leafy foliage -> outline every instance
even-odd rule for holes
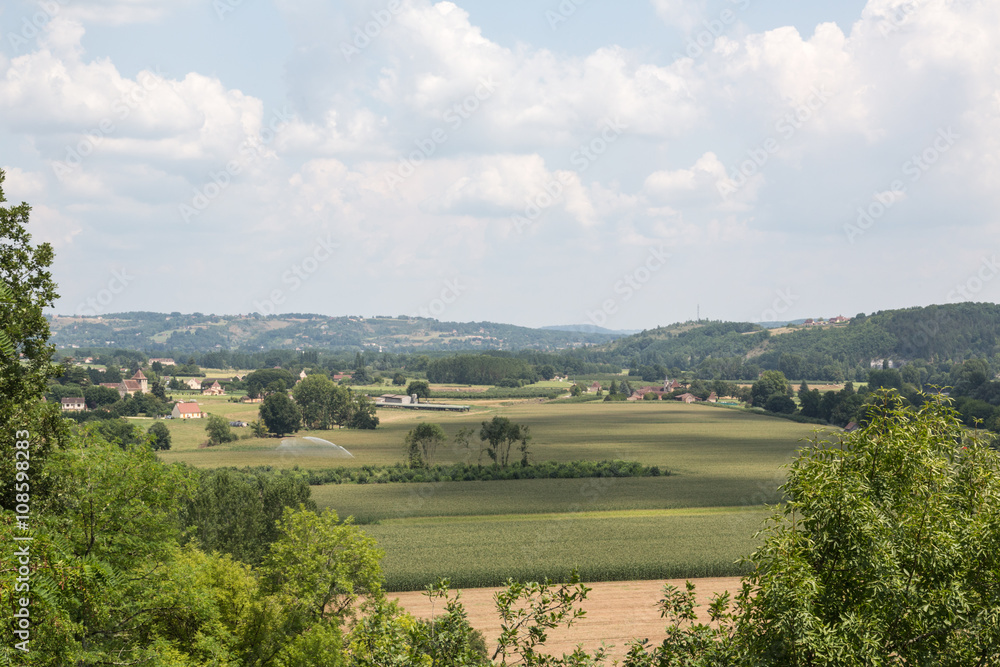
[[[296,432],[301,428],[301,413],[297,405],[283,391],[268,395],[261,404],[259,413],[261,419],[268,431],[279,437]]]

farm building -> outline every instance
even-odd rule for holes
[[[677,400],[681,401],[688,404],[696,402],[698,400],[693,394],[689,393],[685,393],[677,397]]]
[[[418,403],[418,399],[416,394],[412,395],[403,395],[387,394],[376,398],[375,400],[376,404],[397,405],[410,405]]]
[[[173,419],[183,419],[202,418],[203,416],[200,406],[197,402],[184,402],[175,404],[172,413]]]
[[[162,366],[172,366],[176,365],[175,360],[171,358],[152,358],[148,361],[151,364],[159,362]]]
[[[600,382],[595,381],[588,389],[588,393],[596,393],[600,392],[602,388]]]
[[[194,390],[201,390],[201,380],[197,378],[191,378],[185,382],[188,388]]]

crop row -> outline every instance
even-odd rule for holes
[[[398,521],[365,528],[385,551],[383,566],[388,591],[419,590],[441,577],[449,577],[454,587],[485,587],[502,585],[509,577],[517,580],[560,579],[576,567],[584,581],[604,581],[741,575],[747,573],[741,558],[750,554],[756,545],[754,535],[768,514],[763,509],[689,515],[631,516],[568,515],[544,519],[514,518],[504,520],[435,522],[432,529],[423,521]]]

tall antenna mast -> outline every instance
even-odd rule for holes
[[[698,304],[697,307],[697,320],[700,324],[700,304]]]

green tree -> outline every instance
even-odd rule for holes
[[[446,441],[446,435],[442,427],[438,424],[423,422],[409,431],[404,441],[410,467],[415,468],[420,468],[429,466],[438,446]]]
[[[822,399],[820,393],[817,389],[814,389],[803,392],[800,391],[799,396],[801,411],[802,415],[811,418],[818,418],[821,416],[820,407]]]
[[[383,554],[376,546],[375,541],[355,526],[350,518],[341,522],[335,512],[328,509],[319,514],[305,509],[295,510],[287,508],[277,526],[281,537],[273,543],[262,567],[262,576],[266,589],[288,596],[293,604],[315,619],[335,618],[343,621],[353,616],[353,606],[360,596],[381,597],[382,572],[379,562]]]
[[[163,402],[165,402],[168,400],[162,383],[158,381],[153,383],[150,390],[151,395]]]
[[[528,426],[514,423],[507,418],[496,416],[490,422],[482,421],[480,433],[480,440],[488,443],[487,453],[493,462],[502,468],[506,468],[509,464],[511,450],[514,443],[519,442],[522,455],[521,460],[522,465],[527,465],[529,454],[528,444],[531,438]]]
[[[431,395],[429,382],[420,380],[415,380],[410,382],[407,388],[407,394],[410,395],[416,394],[420,400],[429,399]]]
[[[117,390],[103,386],[97,386],[90,386],[84,389],[83,396],[87,403],[88,409],[95,409],[112,405],[118,402],[121,398]]]
[[[765,534],[764,544],[751,559],[753,567],[738,600],[738,636],[746,653],[738,663],[763,665],[884,664],[987,665],[1000,661],[1000,626],[995,622],[1000,596],[993,583],[1000,573],[1000,457],[973,433],[964,430],[954,410],[933,399],[918,408],[904,407],[897,394],[878,394],[868,425],[834,442],[815,442],[792,463],[783,491],[787,500]]]
[[[213,446],[230,442],[237,440],[238,438],[232,431],[228,420],[220,415],[210,415],[207,420],[205,430],[209,438],[209,445]]]
[[[105,419],[90,423],[88,427],[89,432],[98,436],[107,442],[116,444],[123,448],[127,448],[147,444],[149,440],[139,427],[126,419],[118,417],[118,418]]]
[[[157,421],[149,428],[147,432],[150,438],[150,444],[155,451],[162,451],[169,450],[171,446],[171,434],[168,428],[163,422]]]
[[[331,411],[331,405],[336,385],[325,375],[315,374],[307,377],[295,385],[292,391],[293,397],[302,412],[302,418],[304,426],[309,429],[329,429],[333,421]]]
[[[49,341],[50,329],[42,309],[52,306],[58,295],[49,268],[53,259],[53,248],[47,243],[33,245],[28,230],[30,206],[23,202],[17,206],[0,206],[0,481],[14,479],[16,441],[29,442],[33,478],[38,476],[50,451],[66,439],[67,431],[57,406],[40,402],[49,379],[61,375],[64,369],[52,362],[56,350]],[[0,489],[0,507],[9,508],[14,506],[14,485],[4,483]],[[45,487],[33,483],[32,491],[34,498],[45,492]],[[0,204],[6,202],[2,187],[5,175],[0,169]]]
[[[199,472],[197,490],[181,507],[180,516],[190,538],[197,539],[199,545],[206,550],[224,552],[243,562],[258,566],[264,559],[270,546],[280,535],[277,521],[281,519],[286,508],[316,510],[315,504],[310,498],[310,488],[304,475],[286,471],[276,472],[261,470],[241,471],[221,469]]]
[[[350,419],[348,423],[348,427],[353,429],[370,430],[376,429],[379,423],[379,419],[376,414],[376,407],[373,401],[366,396],[360,394],[355,397],[353,410]]]
[[[794,401],[786,395],[780,394],[772,394],[767,400],[764,407],[768,411],[783,414],[790,414],[794,413],[796,409],[796,405]]]
[[[402,386],[406,384],[407,380],[406,376],[402,373],[395,373],[392,379],[392,384],[396,386]]]
[[[765,371],[760,379],[753,383],[751,389],[752,405],[759,407],[765,407],[768,399],[772,396],[776,394],[787,396],[790,392],[790,386],[784,374],[779,371]]]
[[[269,394],[261,404],[259,412],[260,417],[269,432],[279,437],[299,431],[301,424],[301,413],[298,407],[284,392]]]

